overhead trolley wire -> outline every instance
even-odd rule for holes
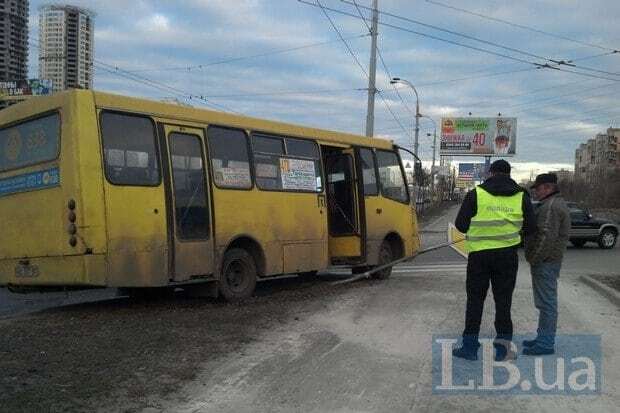
[[[194,69],[203,69],[208,67],[236,62],[256,58],[286,53],[330,44],[343,41],[340,39],[326,41],[308,44],[289,48],[270,51],[246,56],[234,57],[224,59],[207,63],[195,65],[185,66],[165,67],[159,68],[143,69],[127,70],[128,72],[137,73],[144,72],[167,71],[190,71]],[[360,38],[368,37],[370,33],[365,33],[363,34],[345,37],[346,40],[352,40]]]
[[[384,22],[379,22],[381,25],[413,34],[439,41],[473,50],[495,56],[500,57],[534,66],[540,68],[556,70],[557,71],[571,73],[586,77],[602,79],[614,81],[620,81],[620,78],[612,78],[565,69],[552,64],[535,62],[498,52],[444,38],[410,29],[400,26]],[[331,11],[340,14],[359,19],[359,16],[342,10],[331,8],[304,0],[297,0],[298,2],[315,7],[321,7],[322,9]]]
[[[318,7],[320,7],[323,13],[328,20],[330,24],[333,29],[338,35],[341,40],[344,44],[347,50],[363,73],[368,80],[369,75],[363,66],[360,62],[358,58],[342,35],[340,31],[335,24],[327,12],[326,8],[321,4],[319,0],[316,0]],[[408,134],[407,130],[402,124],[380,91],[376,91],[383,103],[392,116],[401,127],[405,134]]]
[[[579,40],[541,30],[536,28],[512,22],[502,19],[486,15],[450,5],[434,0],[426,0],[427,2],[438,6],[457,11],[489,20],[501,23],[515,27],[547,36],[571,42],[582,45],[609,51],[610,53],[601,54],[600,56],[617,53],[620,53],[620,50],[600,45]]]
[[[111,74],[113,74],[156,89],[168,93],[172,93],[176,96],[188,100],[201,101],[206,105],[233,113],[241,114],[241,113],[225,106],[212,102],[203,96],[194,94],[166,84],[161,82],[156,81],[143,76],[128,72],[115,65],[107,63],[97,59],[93,59],[93,66],[97,67]],[[39,41],[31,38],[34,46],[40,49],[41,45]]]
[[[620,73],[615,73],[588,67],[578,66],[573,63],[569,60],[560,60],[548,58],[537,54],[522,50],[517,48],[504,45],[491,41],[483,39],[460,32],[425,23],[417,20],[393,13],[382,11],[378,11],[383,15],[432,29],[478,42],[498,48],[517,53],[526,56],[550,62],[559,66],[564,65],[609,75],[620,76]],[[348,0],[339,0],[346,4],[354,4],[359,8],[356,3]],[[361,7],[368,10],[373,10],[370,8],[362,5]]]
[[[395,84],[391,84],[392,88],[397,95],[400,100],[403,104],[406,110],[413,116],[415,116],[415,114],[410,108],[398,90]],[[384,59],[379,47],[377,47],[377,52],[380,59],[382,65],[386,73],[391,80],[393,77]],[[355,0],[353,2],[368,31],[372,34],[372,29],[369,25],[361,10]]]

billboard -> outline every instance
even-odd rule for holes
[[[477,156],[513,156],[516,152],[517,119],[500,117],[490,118],[476,118],[472,117],[458,118],[451,117],[441,119],[440,155]]]
[[[32,79],[22,79],[24,80],[10,81],[4,81],[0,82],[0,97],[7,96],[25,96],[30,95],[34,96],[49,95],[53,93],[52,84],[52,80]]]
[[[465,181],[481,181],[485,179],[485,163],[459,163],[458,178]]]

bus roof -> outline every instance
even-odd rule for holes
[[[73,89],[48,96],[37,97],[9,107],[0,112],[0,125],[15,121],[61,106],[65,106],[76,100],[93,99],[97,108],[124,111],[196,123],[204,123],[272,133],[287,136],[314,138],[324,143],[355,145],[389,149],[393,148],[393,142],[385,139],[369,138],[359,135],[333,131],[256,118],[201,108],[187,107],[175,104],[119,95],[98,91]]]
[[[141,112],[147,114],[151,114],[161,117],[168,117],[177,119],[240,128],[257,131],[269,132],[289,136],[312,137],[321,141],[366,146],[378,147],[388,149],[392,149],[393,143],[385,139],[369,138],[363,136],[327,130],[256,118],[201,108],[188,107],[180,105],[101,92],[93,92],[97,107]]]

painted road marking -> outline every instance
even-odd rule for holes
[[[422,273],[459,273],[466,274],[467,264],[464,262],[445,262],[447,263],[436,264],[404,265],[395,266],[392,274]],[[334,269],[328,272],[335,275],[347,275],[351,273],[345,269]]]

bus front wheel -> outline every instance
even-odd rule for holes
[[[253,258],[245,249],[234,248],[225,253],[224,257],[221,276],[219,282],[219,290],[221,294],[227,301],[231,302],[243,300],[251,297],[255,290],[257,279],[257,272],[256,265]]]
[[[381,245],[379,253],[379,258],[377,266],[381,266],[389,263],[393,261],[393,253],[391,245],[388,241],[384,241]],[[371,278],[382,280],[389,278],[392,272],[392,267],[390,267],[371,274]]]

